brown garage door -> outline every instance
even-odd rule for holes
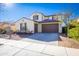
[[[58,24],[42,24],[42,32],[48,32],[46,33],[55,32],[53,33],[58,32]]]

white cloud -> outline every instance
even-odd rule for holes
[[[14,4],[12,3],[4,3],[5,7],[13,7]]]

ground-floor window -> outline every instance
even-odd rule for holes
[[[27,28],[27,23],[20,23],[20,31],[22,32],[26,32]]]

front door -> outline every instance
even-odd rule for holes
[[[38,33],[38,24],[34,24],[34,32],[37,33]]]

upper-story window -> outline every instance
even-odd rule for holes
[[[56,16],[52,16],[53,21],[54,20],[58,20],[58,17]]]
[[[33,20],[38,20],[39,16],[38,15],[34,15],[33,18]]]

